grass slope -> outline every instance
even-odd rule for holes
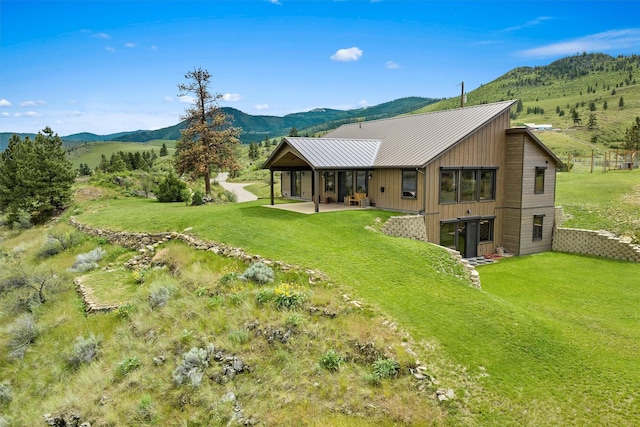
[[[404,326],[417,341],[435,349],[455,366],[461,366],[470,379],[468,389],[458,390],[478,424],[484,425],[545,424],[599,425],[601,420],[629,426],[628,412],[637,417],[636,392],[627,387],[621,392],[618,386],[635,382],[636,374],[624,370],[616,372],[617,380],[613,383],[605,376],[591,379],[585,365],[593,361],[590,355],[598,347],[575,349],[574,334],[583,334],[587,343],[596,345],[601,333],[618,333],[613,326],[601,325],[597,334],[589,330],[589,319],[578,319],[581,327],[568,318],[563,321],[548,319],[544,311],[535,312],[488,290],[478,291],[468,287],[444,260],[446,256],[440,249],[417,242],[385,236],[366,230],[391,214],[377,211],[339,212],[308,216],[262,208],[259,201],[238,206],[203,207],[200,211],[177,205],[161,205],[139,200],[119,200],[89,204],[79,219],[95,225],[122,229],[159,231],[192,227],[192,232],[203,238],[224,242],[245,248],[250,252],[323,270],[357,297],[377,305]],[[627,348],[609,351],[613,363],[622,368],[637,362]],[[611,269],[595,267],[590,274],[595,286],[609,286]],[[637,264],[616,263],[615,269],[623,270],[628,281],[638,287]],[[568,271],[583,272],[580,257],[566,257],[558,262]],[[626,283],[623,289],[613,288],[612,292],[622,292],[632,308],[637,304],[637,294],[629,293]],[[593,410],[597,417],[587,413],[575,413],[576,402]],[[584,396],[588,378],[598,391]],[[574,381],[577,377],[581,381],[580,394],[574,394]],[[580,294],[580,282],[574,280],[574,293]],[[596,370],[604,369],[604,359],[598,359]],[[144,218],[130,216],[135,211],[145,212]],[[613,397],[611,403],[600,401],[605,394]],[[538,273],[533,269],[523,277],[532,277]]]

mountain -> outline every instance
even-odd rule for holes
[[[244,143],[263,141],[267,137],[272,138],[285,135],[294,127],[302,134],[309,134],[334,128],[341,124],[353,121],[386,118],[408,113],[437,101],[436,99],[417,97],[408,97],[377,105],[351,110],[340,110],[319,108],[306,112],[295,113],[284,116],[249,115],[237,109],[226,107],[221,108],[225,113],[232,117],[232,125],[243,129],[239,139]],[[146,130],[128,133],[111,139],[115,141],[130,142],[145,142],[156,139],[175,140],[180,139],[180,132],[186,125],[185,121],[173,126],[152,131]]]
[[[634,55],[613,57],[602,53],[582,54],[558,59],[546,66],[518,67],[468,93],[466,105],[474,105],[518,98],[522,107],[512,109],[512,126],[522,125],[526,123],[551,124],[556,131],[536,133],[556,154],[590,155],[591,151],[603,151],[620,147],[624,138],[625,130],[640,113],[640,56]],[[460,106],[460,96],[440,101],[419,109],[415,113],[443,110]],[[573,110],[577,114],[579,121],[573,121]],[[589,127],[592,118],[596,123]]]

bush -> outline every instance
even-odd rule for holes
[[[74,368],[79,368],[83,364],[87,364],[97,358],[99,353],[99,340],[92,334],[85,338],[77,336],[72,353],[68,358],[69,365]]]
[[[0,382],[0,404],[7,404],[11,402],[12,398],[13,398],[12,391],[9,381],[2,381],[4,382]]]
[[[177,177],[171,171],[165,178],[158,186],[158,191],[156,195],[159,202],[179,202],[183,201],[182,196],[182,191],[187,189],[187,185]]]
[[[192,205],[196,206],[205,204],[204,198],[204,194],[201,190],[197,190],[193,192],[192,199]]]
[[[275,298],[275,292],[273,288],[260,288],[256,294],[256,299],[259,304],[265,304],[271,301]]]
[[[59,253],[67,250],[81,242],[82,236],[80,233],[73,231],[69,232],[63,233],[50,233],[47,237],[47,239],[43,247],[37,255],[41,258],[47,258],[58,254]]]
[[[98,268],[98,263],[106,253],[106,251],[100,247],[97,248],[87,253],[79,254],[76,258],[76,260],[70,269],[71,271],[78,272],[84,272],[92,270]]]
[[[148,298],[150,306],[153,309],[164,306],[170,297],[172,292],[171,289],[164,287],[160,287],[151,293]]]
[[[223,197],[226,201],[231,202],[237,202],[237,194],[233,192],[226,190],[224,190],[223,195]]]
[[[21,359],[30,345],[35,341],[38,335],[38,331],[36,327],[35,321],[30,314],[24,314],[17,318],[8,328],[9,339],[8,346],[10,351],[9,356],[12,358]]]
[[[274,273],[272,269],[264,263],[260,262],[257,262],[250,265],[247,270],[239,277],[244,280],[250,280],[262,284],[273,282],[274,278]]]
[[[130,318],[132,314],[136,311],[137,307],[133,304],[129,303],[127,303],[120,306],[113,311],[116,317],[120,318],[121,319],[126,319]]]
[[[388,378],[394,376],[398,373],[399,369],[398,363],[394,360],[390,358],[377,359],[373,364],[373,376],[379,379]]]
[[[21,210],[15,215],[9,215],[9,220],[13,219],[12,228],[18,230],[24,230],[28,229],[32,227],[32,217],[30,213],[26,211]]]
[[[209,361],[214,352],[214,348],[211,343],[206,349],[193,347],[189,352],[183,354],[183,359],[180,365],[174,370],[172,375],[175,383],[179,385],[183,384],[187,380],[189,380],[194,388],[200,385],[204,372],[209,365]]]
[[[274,289],[276,306],[280,309],[293,309],[301,307],[303,303],[306,298],[305,294],[296,287],[289,283],[284,283]]]
[[[122,377],[126,376],[129,373],[139,368],[142,364],[140,360],[136,355],[132,357],[128,357],[122,360],[118,365],[117,372],[117,376]]]
[[[342,360],[342,358],[333,350],[329,350],[323,354],[320,358],[319,363],[321,367],[327,370],[331,371],[335,371],[339,370]]]

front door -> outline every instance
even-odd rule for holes
[[[478,237],[478,220],[468,221],[464,222],[464,243],[463,241],[464,249],[464,253],[462,254],[464,258],[473,258],[477,257]]]
[[[338,174],[338,197],[337,201],[340,203],[344,202],[345,196],[349,195],[353,195],[353,171],[339,171]]]
[[[302,171],[297,170],[299,171],[292,171],[291,174],[291,196],[294,197],[301,197],[302,193]]]

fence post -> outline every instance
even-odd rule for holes
[[[594,169],[594,150],[592,150],[591,155],[591,168],[590,173],[592,173],[593,175]]]

